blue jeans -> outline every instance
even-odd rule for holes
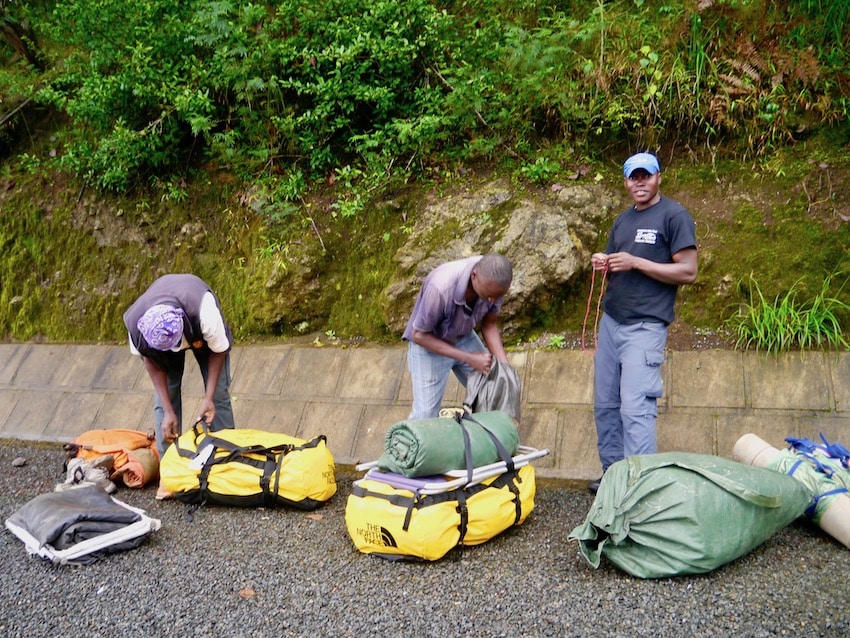
[[[454,373],[460,383],[465,387],[469,376],[473,369],[466,364],[451,358],[435,354],[411,341],[408,347],[408,365],[412,381],[413,395],[413,404],[409,419],[433,418],[438,416],[450,372]],[[473,332],[454,343],[455,347],[468,352],[486,352],[486,348],[477,333]]]
[[[216,415],[209,429],[215,431],[235,428],[234,419],[229,390],[230,378],[230,356],[228,352],[218,380],[214,396]],[[185,350],[170,356],[166,372],[169,398],[178,420],[178,434],[182,433],[182,381],[185,365]],[[154,392],[154,422],[157,447],[161,458],[165,451],[166,445],[163,439],[162,426],[165,412],[157,392]],[[205,350],[192,350],[199,367],[203,380],[205,389],[207,382],[209,365],[209,352]]]
[[[661,372],[667,337],[667,327],[661,322],[644,322],[633,324],[620,324],[604,313],[600,324],[594,363],[594,414],[598,439],[597,446],[603,471],[614,463],[634,454],[651,454],[657,451],[656,437],[657,399],[663,392]]]

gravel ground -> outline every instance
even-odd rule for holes
[[[850,568],[850,551],[804,521],[795,522],[749,554],[707,575],[653,580],[635,579],[605,561],[595,571],[566,537],[584,519],[593,499],[583,488],[539,480],[536,508],[525,523],[480,546],[453,551],[434,563],[389,562],[357,552],[343,524],[345,505],[354,475],[342,475],[337,496],[316,512],[205,507],[189,523],[186,506],[176,501],[155,502],[153,486],[140,490],[119,489],[115,496],[163,522],[138,549],[106,557],[85,567],[55,566],[27,555],[22,543],[5,528],[0,537],[2,564],[0,635],[13,637],[184,636],[383,636],[408,637],[437,636],[740,637],[850,635],[850,591],[844,579]],[[63,480],[61,446],[0,439],[0,514],[4,520],[24,504]],[[16,456],[28,459],[23,467],[12,467]]]

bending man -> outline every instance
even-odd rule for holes
[[[497,321],[503,299],[512,282],[512,265],[506,257],[496,254],[488,254],[445,263],[434,269],[425,279],[403,336],[408,343],[408,364],[413,384],[413,404],[409,419],[432,418],[438,416],[449,373],[453,372],[462,385],[466,386],[468,376],[474,369],[486,375],[489,371],[494,357],[505,363],[507,358],[498,328]],[[479,324],[482,340],[474,330]]]
[[[192,274],[170,274],[157,279],[122,316],[129,335],[131,353],[140,356],[154,387],[154,418],[157,446],[161,458],[167,446],[179,436],[182,430],[182,401],[181,390],[186,350],[191,349],[199,367],[205,386],[205,391],[198,417],[206,422],[212,431],[235,427],[229,390],[230,378],[229,354],[233,344],[232,334],[222,315],[218,298],[204,281]],[[156,499],[170,498],[170,494],[160,486]]]

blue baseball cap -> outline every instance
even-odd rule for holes
[[[623,169],[624,175],[627,178],[631,176],[635,170],[642,169],[651,175],[661,172],[659,162],[656,156],[650,153],[642,152],[631,156],[625,161]]]

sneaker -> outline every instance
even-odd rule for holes
[[[63,491],[89,485],[95,485],[110,494],[116,491],[116,486],[109,478],[109,472],[106,468],[111,468],[113,464],[113,456],[101,457],[90,463],[79,457],[72,458],[67,464],[67,477],[65,482],[56,486],[54,491]]]
[[[161,501],[174,499],[174,493],[169,490],[160,482],[155,496],[155,500]]]
[[[109,479],[114,468],[114,459],[112,455],[105,455],[97,458],[89,463],[89,465],[85,472],[85,479],[95,483],[109,494],[115,493],[117,486]]]
[[[74,485],[85,481],[85,471],[87,467],[85,460],[79,457],[75,457],[69,461],[66,466],[66,479],[63,484]]]
[[[89,467],[85,473],[85,481],[96,484],[98,486],[109,494],[115,493],[117,487],[109,478],[109,473],[103,465],[99,467]]]
[[[107,473],[111,474],[114,468],[114,459],[113,455],[103,455],[90,462],[90,468],[103,468]]]
[[[592,481],[588,484],[588,489],[591,493],[595,494],[597,493],[601,483],[602,477],[599,478],[599,479]]]

